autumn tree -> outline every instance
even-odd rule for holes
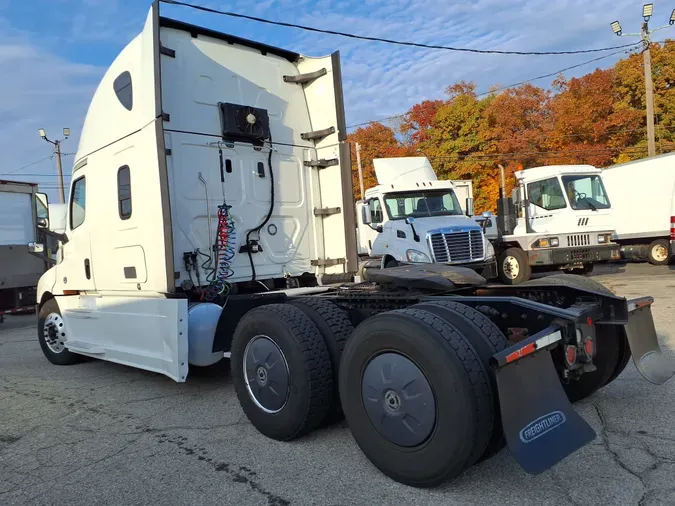
[[[440,179],[472,179],[474,188],[475,211],[495,210],[500,182],[498,164],[503,164],[506,169],[506,193],[510,193],[515,181],[513,175],[514,171],[542,165],[586,163],[601,167],[647,156],[644,75],[641,54],[635,53],[618,62],[613,68],[594,71],[581,77],[568,79],[562,76],[555,79],[549,91],[528,83],[508,89],[494,87],[490,93],[478,97],[474,82],[460,82],[449,86],[443,99],[423,101],[412,106],[394,128],[374,123],[351,134],[348,140],[361,143],[366,188],[376,183],[371,160],[376,157],[427,156]],[[654,43],[651,48],[654,87],[657,152],[667,152],[675,148],[675,45],[668,43],[663,45]],[[358,195],[358,178],[355,171],[354,186]],[[354,169],[357,160],[353,152]]]
[[[427,100],[415,105],[406,113],[400,127],[401,133],[413,144],[421,144],[428,141],[434,126],[435,115],[444,102],[441,100]]]
[[[624,144],[617,147],[622,148],[615,162],[622,162],[645,157],[647,153],[646,144],[646,109],[643,58],[641,52],[619,61],[615,67],[615,87],[618,107],[639,117],[639,128],[635,131],[635,135]],[[658,152],[667,152],[673,150],[675,138],[675,48],[670,40],[664,44],[652,43],[650,47],[652,64],[652,74],[654,91],[655,134]],[[624,130],[635,129],[638,122],[634,121],[629,124],[622,125]]]
[[[400,143],[395,134],[394,130],[376,122],[364,127],[359,128],[348,136],[347,142],[349,142],[351,147],[352,170],[354,194],[357,199],[361,197],[357,166],[357,159],[355,149],[356,142],[360,145],[361,164],[363,169],[364,189],[378,185],[372,161],[375,158],[384,158],[410,156],[411,148]]]

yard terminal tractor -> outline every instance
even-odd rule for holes
[[[47,359],[57,365],[75,364],[84,356],[153,371],[183,383],[192,369],[230,359],[233,384],[241,407],[255,428],[270,439],[289,441],[343,417],[364,454],[381,471],[398,482],[429,487],[451,479],[507,445],[527,472],[541,473],[595,438],[595,433],[570,404],[593,393],[618,377],[632,357],[640,373],[652,383],[663,384],[675,371],[661,353],[651,313],[652,297],[625,300],[590,279],[562,274],[511,286],[493,286],[472,269],[431,263],[367,270],[362,278],[348,281],[358,269],[350,152],[347,144],[339,53],[314,58],[164,17],[156,0],[142,29],[109,67],[90,103],[72,173],[66,229],[61,235],[56,264],[41,277],[38,287],[38,340]]]

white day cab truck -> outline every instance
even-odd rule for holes
[[[482,216],[473,218],[485,225],[485,233],[492,241],[498,257],[498,269],[500,280],[505,283],[515,285],[527,281],[534,272],[561,270],[567,273],[591,274],[595,263],[619,259],[619,246],[611,240],[614,230],[609,198],[602,181],[601,170],[589,165],[554,165],[530,168],[515,173],[516,185],[510,198],[505,198],[503,176],[497,215],[489,217]]]
[[[671,153],[607,167],[602,170],[602,178],[611,198],[611,205],[615,231],[613,241],[620,245],[622,258],[627,260],[648,261],[655,265],[665,265],[671,262],[672,256],[675,252],[675,188],[675,154]]]
[[[260,433],[275,440],[290,441],[343,416],[366,458],[392,479],[415,486],[432,486],[459,475],[470,466],[508,446],[527,472],[540,473],[595,438],[596,434],[571,405],[617,378],[632,356],[640,372],[653,383],[664,383],[675,371],[661,353],[651,312],[652,297],[625,300],[589,279],[573,276],[553,277],[516,286],[491,286],[472,270],[432,263],[373,270],[362,281],[320,286],[324,275],[354,272],[358,269],[350,154],[346,134],[339,52],[316,59],[161,16],[155,1],[142,32],[119,54],[100,82],[86,116],[72,174],[66,230],[57,253],[57,263],[41,277],[38,287],[38,340],[47,359],[56,365],[72,365],[83,355],[160,373],[184,383],[192,369],[229,359],[234,388],[242,410]]]
[[[4,321],[4,315],[32,312],[36,303],[36,286],[40,277],[45,271],[47,267],[44,261],[32,254],[27,244],[38,241],[39,225],[47,214],[47,209],[42,207],[39,199],[42,194],[38,193],[38,184],[32,183],[0,180],[0,324]]]
[[[376,259],[379,267],[385,268],[414,263],[436,263],[468,268],[480,274],[487,279],[495,278],[497,274],[494,248],[474,219],[472,197],[464,198],[464,211],[456,192],[464,190],[467,182],[438,180],[431,165],[426,157],[376,158],[373,162],[378,185],[365,191],[364,198],[356,203],[358,247],[360,259]]]

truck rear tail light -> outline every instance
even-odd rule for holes
[[[675,240],[675,216],[671,216],[670,223],[671,223],[670,228],[670,238],[671,240]]]
[[[584,341],[584,352],[587,358],[589,358],[589,359],[593,357],[595,353],[595,344],[593,338],[589,336]]]
[[[577,358],[577,351],[575,345],[568,345],[565,349],[565,360],[568,367],[571,368],[575,366]]]

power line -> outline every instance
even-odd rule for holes
[[[500,87],[475,95],[478,97],[488,95],[496,92],[515,87],[535,81],[554,76],[561,73],[607,58],[621,53],[628,52],[625,50],[621,50],[580,63],[554,72],[539,76],[516,83],[502,87]],[[639,45],[643,45],[640,42],[632,45],[636,47]]]
[[[187,3],[176,0],[159,0],[166,3],[188,7],[201,11],[249,20],[272,25],[301,29],[302,30],[363,40],[406,46],[417,47],[429,49],[439,49],[458,52],[464,52],[486,54],[519,55],[565,55],[600,52],[628,47],[634,45],[634,43],[624,45],[593,49],[564,51],[522,51],[488,50],[428,44],[366,36],[331,30],[321,29],[304,25],[271,20],[263,18],[232,12],[219,10],[207,7]]]
[[[30,163],[23,166],[0,175],[6,176],[7,175],[13,174],[22,170],[29,167],[33,166],[37,164],[53,157],[53,155],[51,155],[36,161]],[[23,174],[26,175],[28,174]]]
[[[604,59],[626,52],[625,49],[622,49],[603,56],[582,62],[578,64],[555,71],[551,73],[539,76],[501,87],[477,94],[476,97],[480,97],[515,87],[535,81],[554,76],[561,73]],[[371,124],[371,123],[387,121],[393,119],[404,117],[408,112],[383,118],[360,123],[347,126],[347,129]],[[643,43],[635,43],[628,46],[637,47]]]

